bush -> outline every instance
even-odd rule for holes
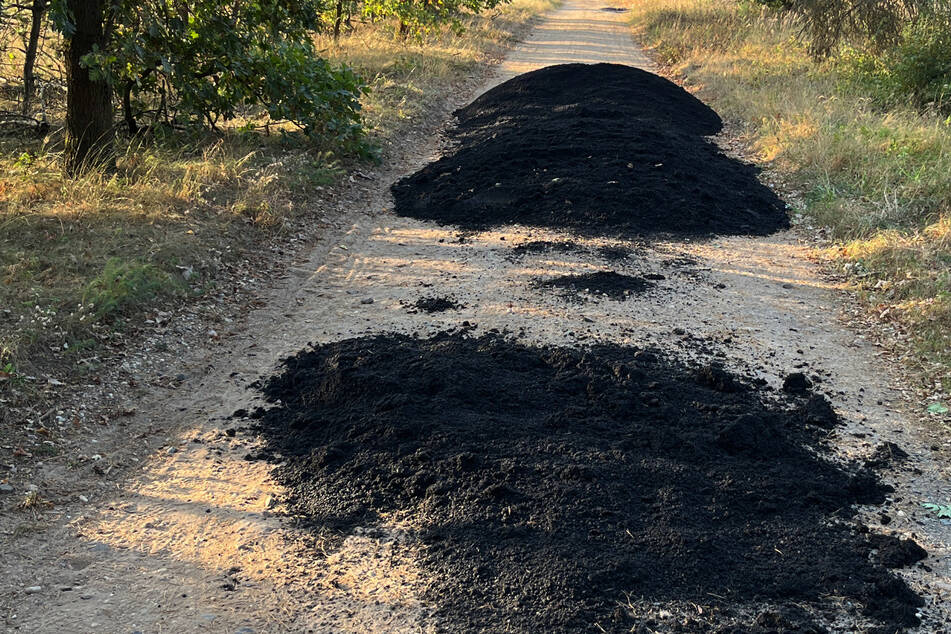
[[[272,122],[290,122],[322,142],[365,149],[360,113],[360,98],[367,86],[350,68],[333,65],[319,55],[312,41],[313,32],[321,27],[319,12],[323,4],[316,0],[281,2],[274,0],[240,1],[223,4],[206,0],[180,4],[159,0],[143,0],[123,6],[108,49],[95,52],[84,61],[92,70],[113,85],[123,104],[125,121],[131,133],[137,132],[137,118],[148,114],[157,122],[211,126],[240,117],[266,114]]]
[[[843,55],[843,67],[846,77],[865,85],[874,99],[882,105],[889,106],[911,103],[915,107],[921,109],[932,107],[946,112],[951,111],[951,21],[948,16],[929,15],[916,20],[904,29],[900,43],[895,48],[879,55],[848,48]]]
[[[893,91],[896,97],[910,96],[919,107],[933,104],[940,108],[946,108],[950,105],[947,98],[951,96],[951,21],[948,16],[928,16],[909,26],[905,31],[901,45],[890,56]]]

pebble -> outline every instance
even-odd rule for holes
[[[361,300],[361,304],[368,305],[374,303],[374,302],[373,298],[365,298]]]
[[[167,454],[171,455],[176,453],[177,451],[178,450],[174,447],[169,447],[167,450]]]
[[[25,588],[25,593],[28,594],[34,594],[38,593],[42,591],[42,587],[40,586],[31,586]]]
[[[0,493],[5,494],[9,494],[14,492],[14,488],[12,485],[6,484],[0,484]]]

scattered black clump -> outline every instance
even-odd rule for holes
[[[448,297],[432,296],[434,297],[425,297],[421,298],[411,305],[414,312],[436,313],[451,310],[457,310],[464,307],[453,299]]]
[[[579,302],[583,302],[592,297],[604,296],[615,301],[622,301],[632,294],[641,293],[653,288],[655,284],[640,277],[621,274],[611,271],[602,271],[593,273],[570,275],[538,280],[535,284],[541,288],[558,289],[564,298]]]
[[[701,367],[695,371],[695,377],[700,385],[722,392],[730,393],[740,391],[743,387],[735,378],[720,365],[712,364]]]
[[[911,539],[899,538],[892,535],[870,535],[869,541],[873,548],[877,549],[876,559],[883,565],[889,568],[902,568],[913,564],[926,558],[928,553],[919,545]]]
[[[749,630],[749,634],[782,634],[795,632],[801,634],[827,634],[828,630],[815,623],[807,612],[798,606],[785,606],[777,610],[767,610],[758,615],[754,622],[754,626]]]
[[[910,455],[894,442],[888,441],[877,446],[872,455],[865,463],[866,467],[872,469],[883,468],[905,461]]]
[[[804,405],[802,409],[803,418],[805,423],[827,429],[830,429],[836,426],[838,422],[838,418],[831,404],[826,397],[820,394],[813,394]],[[798,393],[798,378],[792,382],[797,389],[792,392]]]
[[[629,259],[634,253],[634,248],[617,245],[603,246],[599,247],[592,252],[584,246],[576,242],[568,240],[560,241],[550,241],[540,240],[523,243],[513,248],[509,256],[509,260],[516,261],[527,255],[558,253],[563,254],[573,253],[582,254],[592,253],[603,260],[610,262],[619,262]]]
[[[629,237],[662,234],[701,236],[720,234],[766,235],[789,226],[784,204],[757,179],[758,169],[723,155],[715,145],[702,137],[718,132],[723,124],[715,112],[677,85],[647,71],[617,64],[570,64],[552,66],[516,77],[482,95],[470,105],[456,112],[458,123],[450,133],[453,145],[444,157],[392,186],[397,214],[477,230],[513,224],[572,230],[581,234]]]
[[[844,597],[890,632],[919,623],[914,611],[923,601],[871,554],[881,547],[853,517],[855,504],[881,504],[889,490],[870,473],[829,460],[822,430],[803,423],[800,408],[735,377],[713,381],[654,352],[607,344],[584,349],[532,347],[493,334],[477,338],[448,333],[425,339],[385,333],[316,346],[285,360],[281,373],[259,384],[272,408],[253,412],[267,454],[284,463],[274,473],[288,490],[290,506],[316,530],[347,533],[357,526],[373,526],[381,515],[412,516],[423,545],[421,563],[432,583],[426,598],[436,608],[432,618],[448,631],[619,632],[643,627],[684,632],[766,631],[781,618],[785,631],[811,631],[812,618],[827,622],[840,608],[828,596]],[[668,625],[644,620],[658,604],[668,611]],[[753,616],[756,605],[768,606],[769,614]]]
[[[627,259],[632,255],[632,251],[630,248],[621,246],[602,246],[597,250],[597,254],[603,259],[612,262],[622,261]]]
[[[515,260],[527,255],[554,253],[566,253],[585,252],[584,246],[572,241],[530,241],[519,245],[513,248],[508,259]]]
[[[801,372],[793,372],[786,376],[783,383],[782,390],[790,394],[805,394],[812,386],[812,382]]]

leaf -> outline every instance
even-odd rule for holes
[[[924,503],[920,505],[925,509],[936,514],[937,518],[947,518],[951,519],[951,505],[941,505],[933,503]]]
[[[927,411],[933,414],[944,414],[949,412],[949,408],[941,402],[937,402],[928,406]]]

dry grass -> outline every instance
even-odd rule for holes
[[[951,389],[951,177],[951,122],[941,116],[899,108],[884,110],[874,105],[860,86],[847,79],[848,72],[834,61],[817,63],[810,59],[793,23],[779,13],[731,0],[645,0],[632,7],[632,19],[640,38],[727,118],[743,123],[749,145],[761,161],[769,164],[805,195],[802,212],[814,223],[828,227],[838,246],[825,252],[851,276],[872,312],[899,321],[912,336],[916,368],[929,383],[940,378]]]
[[[266,136],[259,132],[241,132],[237,126],[218,135],[178,136],[129,144],[122,149],[117,172],[69,179],[62,174],[54,144],[12,136],[0,138],[0,391],[23,375],[68,377],[81,357],[87,356],[125,322],[136,319],[147,307],[203,292],[212,287],[222,271],[254,247],[274,240],[295,216],[306,208],[316,189],[341,177],[341,163],[353,160],[324,147],[319,150],[292,134]],[[428,105],[440,99],[440,94],[489,59],[495,58],[531,18],[554,6],[556,0],[517,0],[491,15],[469,17],[464,34],[434,33],[424,42],[398,42],[381,27],[361,25],[335,45],[330,40],[321,42],[327,56],[352,64],[370,80],[373,91],[365,100],[366,117],[378,142],[398,138],[400,127],[425,114]]]
[[[282,142],[231,136],[127,147],[114,174],[91,174],[74,180],[63,176],[57,155],[38,148],[14,158],[20,147],[0,157],[0,367],[14,373],[49,373],[51,365],[68,364],[123,322],[152,304],[203,289],[228,262],[256,241],[274,236],[313,186],[329,183],[337,174],[336,165],[322,156]]]

